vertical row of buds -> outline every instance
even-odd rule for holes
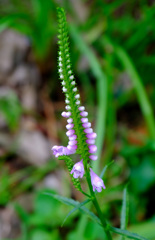
[[[78,91],[73,73],[71,68],[71,64],[69,50],[67,25],[65,13],[62,8],[58,8],[59,35],[58,36],[59,40],[58,42],[59,46],[58,67],[58,71],[62,86],[62,90],[65,95],[66,111],[62,112],[63,117],[67,118],[67,124],[66,126],[67,130],[66,134],[69,139],[67,147],[59,146],[54,146],[52,149],[55,156],[58,157],[64,155],[68,155],[76,153],[76,152],[81,155],[82,160],[75,164],[71,172],[74,178],[83,177],[84,171],[90,171],[91,179],[97,179],[97,183],[99,185],[94,185],[94,181],[92,181],[92,185],[95,186],[100,191],[100,187],[104,187],[103,180],[98,177],[93,171],[88,169],[88,164],[90,160],[97,161],[97,155],[95,155],[97,148],[95,144],[95,139],[97,136],[91,127],[91,123],[88,120],[88,112],[85,111],[85,107],[81,105],[80,99],[80,95]],[[93,186],[93,191],[95,189]]]

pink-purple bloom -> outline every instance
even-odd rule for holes
[[[83,160],[81,160],[81,161],[76,163],[73,167],[72,171],[69,173],[73,174],[74,179],[75,178],[79,178],[78,177],[82,178],[84,174],[84,169]]]
[[[66,132],[66,134],[68,137],[72,136],[75,132],[75,130],[71,129],[70,130]]]
[[[74,124],[70,123],[66,125],[66,127],[68,130],[73,128],[74,126]]]
[[[88,122],[88,118],[81,118],[81,122],[83,123],[87,123]]]
[[[91,127],[91,123],[89,122],[85,123],[84,123],[81,125],[85,128],[90,128]]]
[[[97,150],[97,146],[95,145],[89,145],[89,153],[95,153]]]
[[[87,133],[92,133],[93,131],[93,129],[91,128],[88,128],[84,129],[84,132]]]
[[[103,187],[104,190],[106,188],[103,181],[98,175],[94,173],[92,169],[90,168],[91,183],[93,187],[93,191],[97,190],[97,192],[101,192]]]
[[[86,143],[92,145],[90,144],[95,144],[95,139],[88,139],[87,138]]]
[[[72,153],[67,147],[61,146],[54,146],[53,148],[52,146],[53,155],[54,153],[55,157],[59,157],[59,156],[72,154]]]
[[[96,155],[90,155],[89,158],[94,161],[96,161],[98,158],[98,156]]]
[[[67,148],[71,151],[76,150],[77,149],[77,145],[68,145]]]
[[[84,117],[88,116],[88,112],[84,111],[83,111],[79,114],[83,117]]]
[[[86,134],[86,137],[89,139],[95,139],[97,136],[97,134],[93,132],[94,133],[90,133]]]

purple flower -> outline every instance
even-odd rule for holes
[[[61,146],[54,146],[52,147],[53,155],[54,153],[55,157],[59,157],[59,156],[72,154],[72,153],[67,147]]]
[[[88,122],[88,118],[81,118],[81,122],[83,123],[87,123]]]
[[[68,151],[74,151],[75,154],[76,151],[75,150],[77,149],[77,145],[69,145],[66,147],[70,150]]]
[[[89,122],[85,123],[84,123],[81,125],[85,128],[90,128],[91,127],[91,123]]]
[[[83,117],[84,117],[88,116],[88,112],[84,111],[83,111],[79,114]]]
[[[91,183],[93,187],[93,191],[97,190],[97,192],[101,192],[102,190],[102,186],[104,190],[106,188],[102,179],[94,173],[92,169],[90,168]]]
[[[90,133],[86,134],[86,137],[89,139],[93,139],[97,137],[97,134],[93,132],[94,133]]]
[[[96,161],[98,157],[95,155],[90,155],[89,158],[94,161]]]
[[[73,135],[74,135],[75,131],[76,130],[71,129],[70,130],[66,132],[66,135],[69,137]]]
[[[88,133],[93,133],[93,129],[91,128],[87,128],[83,130],[85,131],[83,132]]]
[[[91,145],[91,144],[95,144],[95,139],[87,139],[86,142],[87,143]]]
[[[79,178],[78,177],[82,178],[84,174],[84,169],[83,160],[81,160],[81,161],[76,163],[73,167],[72,171],[69,173],[73,174],[74,179],[75,178]]]
[[[66,112],[64,111],[60,114],[64,117],[67,118],[71,116],[71,112]]]
[[[70,123],[66,125],[66,127],[68,130],[73,128],[74,126],[74,124]]]
[[[80,106],[79,109],[80,111],[84,111],[85,109],[85,107],[84,106]]]
[[[89,153],[96,153],[97,150],[97,146],[95,145],[89,145]]]
[[[73,140],[77,139],[77,135],[73,135],[69,137],[69,140]]]

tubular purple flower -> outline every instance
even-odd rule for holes
[[[73,87],[73,92],[76,92],[77,91],[77,87],[75,87],[74,89]]]
[[[95,153],[97,150],[97,146],[95,145],[89,145],[89,153]]]
[[[66,114],[67,118],[71,116],[71,112],[66,112]]]
[[[68,113],[63,111],[61,114],[63,118],[64,117],[67,118],[67,115],[66,114]]]
[[[95,155],[90,155],[89,158],[94,161],[96,161],[98,157]]]
[[[72,108],[68,105],[64,108],[66,108],[66,110],[70,110]]]
[[[53,155],[54,153],[55,157],[59,157],[59,156],[72,154],[72,153],[67,147],[61,146],[54,146],[52,147]]]
[[[78,111],[84,111],[85,109],[85,107],[84,106],[80,106],[78,109],[80,110]]]
[[[72,136],[75,132],[76,131],[72,129],[68,131],[67,130],[66,134],[68,137]]]
[[[74,121],[72,120],[74,119],[71,118],[67,119],[68,124],[69,123],[72,123]]]
[[[74,126],[75,125],[70,123],[66,125],[66,127],[68,130],[73,128]]]
[[[73,167],[72,171],[69,173],[73,174],[74,179],[75,178],[79,178],[78,177],[82,178],[84,174],[84,169],[83,160],[81,160],[81,161],[76,163]]]
[[[91,145],[91,144],[95,144],[95,139],[87,139],[86,142],[87,143]]]
[[[78,144],[77,143],[77,141],[76,140],[72,140],[67,143],[71,146]]]
[[[84,129],[84,132],[87,133],[92,133],[93,131],[93,129],[91,128],[88,128]]]
[[[77,139],[77,135],[71,135],[73,136],[69,136],[69,140],[73,140]]]
[[[86,134],[86,137],[89,139],[95,139],[97,136],[97,134],[93,132],[94,133],[90,133]]]
[[[75,96],[76,99],[80,98],[80,95],[78,94],[76,95]]]
[[[67,90],[64,86],[62,90],[63,92],[67,92]]]
[[[76,103],[77,106],[78,104],[79,106],[80,102],[78,99],[75,103]]]
[[[85,123],[84,123],[81,125],[85,128],[90,128],[91,127],[91,123],[89,122]]]
[[[80,112],[80,114],[83,118],[84,117],[88,116],[88,112],[84,111]]]
[[[70,151],[75,150],[77,149],[77,145],[72,145],[74,146],[68,145],[67,147]]]
[[[81,122],[83,123],[87,123],[88,122],[88,118],[81,118]]]
[[[91,168],[90,169],[91,183],[93,187],[93,191],[97,190],[97,192],[101,192],[103,187],[104,190],[106,188],[103,181],[99,176],[95,174]]]

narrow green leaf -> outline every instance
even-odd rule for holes
[[[62,196],[50,193],[46,193],[48,192],[44,193],[45,194],[46,194],[54,198],[63,203],[67,205],[77,207],[78,205],[78,207],[81,212],[86,214],[87,215],[93,220],[99,224],[102,225],[99,218],[92,212],[83,206],[79,207],[80,202],[79,204],[79,202],[69,198],[63,197]]]
[[[144,238],[147,238],[151,240],[154,240],[155,238],[155,230],[154,232],[155,221],[150,221],[152,222],[148,221],[150,222],[144,222],[130,226],[130,229],[129,230],[133,232],[137,232],[141,235],[146,237]]]
[[[129,232],[128,230],[124,230],[117,228],[109,226],[109,230],[120,235],[126,236],[128,238],[139,240],[149,240],[147,238],[137,235],[139,234]]]
[[[124,230],[127,228],[128,221],[129,209],[129,199],[128,194],[127,187],[126,187],[123,192],[123,200],[122,204],[121,217],[121,229]],[[122,236],[121,240],[125,240],[125,238],[126,237]]]
[[[100,178],[104,178],[103,177],[108,167],[113,163],[114,163],[114,160],[112,161],[105,166],[102,171],[100,175]]]
[[[84,201],[79,204],[68,213],[63,222],[61,226],[62,227],[66,221],[69,216],[74,212],[79,209],[86,204],[92,200],[88,199]]]

